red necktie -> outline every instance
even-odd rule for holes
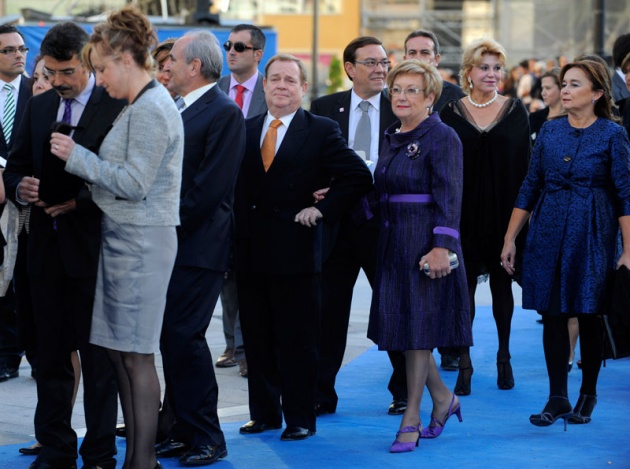
[[[246,88],[242,85],[236,85],[235,87],[237,91],[237,93],[235,97],[235,101],[238,106],[242,109],[243,107],[243,94]]]

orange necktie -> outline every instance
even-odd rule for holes
[[[278,119],[274,119],[271,123],[266,134],[261,147],[261,152],[263,165],[266,173],[267,172],[274,159],[276,146],[277,136],[277,128],[282,125],[282,121]]]

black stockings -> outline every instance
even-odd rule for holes
[[[154,450],[160,403],[160,388],[154,362],[154,355],[108,350],[116,371],[121,404],[125,421],[127,449],[123,469],[153,469],[156,465],[156,459]]]

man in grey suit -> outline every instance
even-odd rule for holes
[[[267,112],[267,105],[265,99],[263,87],[263,75],[259,72],[258,67],[262,58],[266,41],[266,37],[260,28],[249,24],[241,24],[232,28],[228,40],[223,46],[226,51],[228,66],[231,73],[219,79],[218,84],[219,88],[230,96],[240,107],[245,118],[252,117]],[[240,322],[236,285],[233,270],[227,273],[220,296],[223,314],[223,329],[226,342],[226,348],[223,354],[217,359],[216,366],[221,368],[239,365],[239,374],[247,378],[247,366]]]
[[[185,106],[181,113],[184,126],[185,141],[180,208],[181,224],[178,228],[178,252],[168,291],[161,340],[161,348],[168,400],[174,410],[175,422],[167,439],[156,446],[157,458],[179,457],[180,464],[187,466],[208,465],[228,455],[217,413],[218,389],[210,351],[205,337],[230,260],[230,249],[234,226],[232,209],[235,183],[245,148],[245,128],[242,112],[216,85],[222,69],[222,56],[216,36],[206,31],[193,31],[176,40],[171,51],[171,62],[164,65],[172,75],[167,88],[184,98]]]

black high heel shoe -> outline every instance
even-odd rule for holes
[[[570,402],[567,398],[559,396],[550,396],[542,412],[538,414],[533,414],[529,417],[530,423],[536,426],[543,427],[549,426],[559,419],[563,419],[564,423],[564,431],[566,431],[567,425],[567,420],[573,415]]]
[[[499,389],[504,390],[509,390],[513,389],[515,384],[514,381],[513,373],[509,357],[505,360],[497,360],[497,371],[498,375],[497,380],[497,385]]]
[[[573,410],[573,414],[568,419],[569,423],[574,424],[588,424],[591,420],[591,415],[593,410],[597,403],[597,396],[592,396],[580,394],[578,401],[576,405]]]
[[[471,363],[468,367],[462,368],[460,363],[459,373],[454,390],[454,394],[461,396],[466,396],[471,394],[471,378],[474,371]]]

